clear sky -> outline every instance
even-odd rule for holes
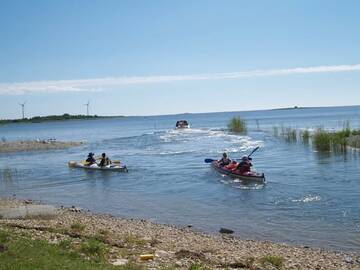
[[[116,0],[99,1],[91,0],[34,1],[0,0],[0,118],[20,118],[22,109],[17,103],[26,101],[25,109],[28,116],[69,113],[74,114],[86,113],[85,102],[90,101],[90,113],[101,115],[145,115],[195,112],[249,110],[295,106],[360,105],[360,1],[305,0],[301,1],[243,1],[239,0],[211,1],[158,1]]]

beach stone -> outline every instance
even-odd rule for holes
[[[344,259],[344,260],[346,263],[350,263],[350,264],[354,263],[354,261],[350,256],[346,256]]]
[[[129,260],[127,259],[118,259],[112,262],[112,264],[116,266],[122,266],[128,264]]]
[[[172,256],[172,254],[166,251],[162,250],[157,250],[156,252],[155,250],[155,255],[156,257],[167,258]]]
[[[223,234],[232,234],[235,232],[233,230],[225,228],[220,228],[219,232]]]

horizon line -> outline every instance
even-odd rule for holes
[[[336,65],[320,66],[300,67],[281,69],[270,69],[219,73],[180,75],[131,76],[94,78],[87,79],[52,80],[21,82],[0,83],[0,95],[8,94],[9,95],[17,95],[40,92],[46,93],[67,92],[82,92],[86,91],[91,92],[102,92],[117,86],[133,85],[140,84],[151,84],[171,82],[190,81],[224,80],[245,78],[273,76],[281,76],[299,74],[330,73],[360,71],[360,64],[351,64],[349,65]]]

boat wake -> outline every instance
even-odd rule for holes
[[[318,195],[314,195],[310,194],[308,195],[307,195],[299,199],[294,199],[290,201],[293,202],[298,202],[307,203],[319,201],[321,200],[321,197]]]

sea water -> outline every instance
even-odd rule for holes
[[[0,154],[0,196],[15,196],[19,198],[34,199],[57,205],[78,206],[97,212],[106,212],[117,216],[148,219],[155,222],[176,224],[180,226],[191,224],[193,228],[209,232],[217,232],[220,227],[230,228],[239,236],[246,239],[268,240],[340,250],[360,250],[360,153],[352,150],[342,153],[318,153],[311,146],[301,143],[289,143],[273,134],[273,126],[314,130],[320,127],[332,130],[341,129],[348,120],[352,128],[360,128],[360,107],[343,107],[193,114],[158,116],[113,118],[93,120],[80,120],[25,124],[15,124],[0,126],[0,137],[6,140],[18,140],[55,138],[59,140],[85,141],[84,146],[62,150],[38,151]],[[259,150],[253,154],[253,162],[256,170],[266,174],[267,185],[249,184],[221,175],[204,162],[205,158],[219,158],[224,151],[232,158],[238,158],[249,153],[258,145]],[[105,151],[112,159],[119,159],[129,167],[129,173],[90,171],[67,167],[68,160],[84,160],[89,152],[94,152],[98,155]],[[232,116],[240,116],[247,121],[248,132],[245,136],[227,132],[227,125]],[[191,129],[175,130],[175,121],[184,119],[190,121]]]

